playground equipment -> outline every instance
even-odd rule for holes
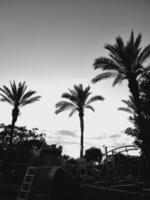
[[[37,169],[37,167],[30,167],[28,168],[23,181],[21,188],[17,197],[17,200],[27,200],[29,196],[31,189],[32,185]]]
[[[64,199],[64,200],[71,199],[78,199],[79,189],[78,185],[74,179],[63,167],[61,153],[61,149],[59,146],[58,149],[55,145],[51,145],[48,149],[41,150],[39,154],[34,154],[32,158],[32,162],[30,167],[28,168],[18,195],[16,200],[49,200],[49,199],[53,200],[57,200]]]
[[[29,167],[26,174],[22,184],[21,189],[18,195],[17,200],[50,200],[48,199],[54,200],[58,200],[62,199],[64,200],[68,200],[70,199],[75,200],[79,198],[79,189],[78,185],[71,175],[62,168],[63,167],[57,166],[41,166],[39,167]],[[32,174],[31,172],[32,169]]]
[[[130,151],[132,151],[139,150],[137,146],[133,145],[127,145],[112,149],[108,151],[108,149],[109,148],[105,147],[105,154],[103,156],[105,157],[106,171],[106,178],[112,178],[114,182],[119,179],[123,177],[125,173],[126,168],[133,167],[132,172],[134,168],[138,171],[137,177],[137,179],[140,175],[140,159],[138,159],[137,163],[134,163],[134,165],[130,166],[130,163],[120,163],[119,156],[120,155],[125,152],[128,153]],[[129,179],[132,175],[133,174],[129,174]],[[118,159],[115,159],[116,158]],[[138,170],[137,169],[138,167]]]

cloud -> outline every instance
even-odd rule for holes
[[[62,148],[67,148],[69,146],[79,146],[79,141],[78,141],[79,139],[76,133],[76,131],[66,130],[58,130],[54,131],[47,131],[48,135],[47,133],[46,137],[47,142],[50,146],[50,144],[54,144],[61,145],[64,147]]]
[[[62,144],[67,145],[79,145],[79,142],[71,141],[62,141]]]
[[[75,137],[79,137],[75,134],[76,132],[77,131],[65,130],[59,130],[54,133],[60,136],[64,136]]]
[[[59,139],[52,139],[50,142],[50,144],[58,144],[63,146],[66,145],[79,145],[79,142],[74,141],[70,141],[62,139],[61,140]]]
[[[121,134],[114,134],[107,137],[110,139],[114,139],[122,137],[121,136]]]
[[[53,139],[53,136],[46,135],[46,139],[48,140]]]
[[[89,137],[88,139],[96,140],[100,140],[108,138],[105,136],[97,136],[95,137]]]
[[[110,135],[106,134],[108,135],[104,135],[93,137],[89,137],[88,139],[99,140],[110,139],[114,139],[119,138],[122,136],[119,134],[114,134]]]

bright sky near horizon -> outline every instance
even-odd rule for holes
[[[42,131],[47,133],[47,139],[48,143],[55,143],[63,145],[64,153],[68,154],[75,157],[79,157],[80,129],[78,115],[74,115],[69,119],[68,112],[64,112],[58,115],[54,115],[55,105],[60,99],[62,93],[65,92],[75,84],[82,83],[86,87],[89,83],[94,96],[99,94],[105,97],[105,101],[101,102],[97,102],[92,105],[95,107],[96,112],[85,111],[85,149],[94,146],[103,148],[103,144],[109,147],[116,147],[132,143],[133,139],[126,136],[123,132],[130,124],[128,120],[128,114],[117,110],[118,107],[122,106],[121,99],[127,99],[129,94],[126,81],[113,89],[112,84],[112,80],[108,80],[92,85],[90,80],[100,72],[98,71],[93,71],[92,66],[95,58],[106,55],[107,53],[104,48],[105,43],[113,44],[117,35],[121,35],[126,42],[132,29],[134,29],[135,34],[142,32],[143,36],[142,45],[144,46],[150,42],[150,25],[149,21],[150,17],[150,2],[147,0],[110,0],[45,0],[0,0],[0,86],[5,85],[9,86],[9,81],[26,81],[28,85],[28,89],[36,90],[38,95],[42,96],[40,101],[22,108],[16,125],[26,126],[30,128],[38,127]],[[0,123],[10,124],[11,120],[11,106],[1,101],[0,106],[1,113],[0,118]]]

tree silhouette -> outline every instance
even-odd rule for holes
[[[137,78],[144,70],[146,70],[143,66],[143,65],[147,60],[150,56],[150,45],[147,45],[142,51],[140,45],[141,44],[142,34],[138,34],[138,35],[135,39],[133,30],[130,35],[130,37],[126,44],[125,45],[123,40],[120,36],[116,38],[116,42],[114,45],[106,44],[105,47],[109,52],[109,57],[101,57],[96,59],[94,63],[94,69],[100,69],[105,72],[103,72],[98,75],[94,78],[92,80],[93,84],[104,79],[109,78],[114,78],[113,85],[114,86],[117,84],[121,83],[124,79],[127,79],[129,89],[133,97],[133,99],[137,108],[137,111],[140,117],[141,113],[140,106],[139,94],[139,90]],[[147,71],[149,68],[148,66]]]
[[[67,110],[71,110],[69,117],[70,117],[77,111],[79,115],[80,123],[81,134],[80,149],[80,157],[83,157],[84,141],[84,109],[89,109],[93,111],[95,111],[93,107],[90,104],[96,101],[100,100],[104,100],[104,98],[102,96],[98,95],[88,98],[91,94],[90,90],[90,86],[88,86],[84,89],[82,84],[78,84],[80,85],[74,85],[73,89],[69,89],[69,92],[67,93],[63,93],[62,96],[65,100],[61,101],[56,104],[56,109],[55,113],[57,114],[63,111]]]
[[[2,85],[4,86],[0,88],[0,97],[1,95],[0,101],[9,103],[9,104],[13,106],[12,113],[11,131],[10,134],[10,146],[9,144],[10,149],[12,148],[13,136],[13,135],[15,124],[17,120],[20,113],[20,108],[28,104],[34,103],[34,102],[39,100],[40,98],[40,96],[32,96],[37,93],[36,92],[31,90],[27,91],[27,87],[26,82],[19,82],[17,86],[14,80],[13,82],[10,82],[10,88],[6,87],[8,86]]]
[[[120,36],[116,38],[116,41],[114,45],[106,44],[105,47],[109,52],[109,57],[101,57],[96,59],[94,63],[94,69],[101,69],[102,71],[101,73],[94,78],[93,78],[92,82],[95,83],[104,79],[114,77],[113,86],[120,83],[126,79],[128,82],[128,87],[131,94],[134,105],[136,109],[136,124],[138,127],[142,140],[144,143],[144,152],[147,158],[150,157],[149,155],[148,144],[149,135],[147,130],[150,130],[146,127],[150,127],[148,125],[149,121],[145,120],[145,116],[143,114],[143,107],[145,107],[141,98],[142,92],[140,84],[141,78],[146,72],[150,71],[150,67],[145,64],[148,59],[150,56],[150,45],[148,45],[144,48],[142,49],[140,43],[141,45],[142,34],[138,34],[138,35],[135,39],[133,30],[130,35],[130,37],[126,44],[125,44],[123,40]]]
[[[100,149],[95,147],[92,147],[88,149],[85,151],[85,157],[87,161],[88,162],[93,161],[97,162],[95,161],[99,162],[99,165],[102,159],[102,153]]]
[[[46,146],[46,143],[45,138],[46,134],[42,133],[39,133],[38,129],[36,128],[29,130],[25,127],[20,127],[16,126],[14,127],[13,138],[13,148],[11,154],[11,159],[15,162],[21,163],[22,162],[26,162],[26,165],[29,161],[31,156],[31,151],[33,148],[33,146],[39,148],[43,147],[41,146]],[[11,125],[4,125],[4,126],[0,128],[2,129],[0,132],[0,159],[3,160],[3,159],[6,160],[7,158],[7,153],[9,153],[9,143],[10,139]]]

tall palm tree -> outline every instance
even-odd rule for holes
[[[109,78],[114,78],[113,85],[114,86],[119,83],[126,79],[128,82],[128,87],[133,99],[133,101],[136,107],[136,110],[138,118],[138,120],[137,118],[139,130],[143,137],[143,142],[147,141],[146,137],[147,133],[143,116],[142,115],[142,110],[140,96],[139,79],[144,72],[150,70],[150,66],[145,67],[144,64],[148,59],[150,56],[150,45],[147,45],[143,50],[140,46],[142,37],[142,34],[138,34],[138,35],[135,39],[134,35],[134,32],[132,31],[129,39],[125,44],[123,40],[120,36],[116,38],[116,42],[114,45],[106,44],[105,47],[109,52],[109,56],[107,57],[101,57],[96,59],[94,63],[94,69],[100,69],[103,71],[91,80],[93,81],[91,82],[95,83],[104,79]],[[147,151],[145,147],[145,152]]]
[[[100,69],[105,72],[103,72],[99,74],[94,78],[92,80],[93,84],[104,79],[109,78],[114,78],[113,85],[114,86],[119,83],[120,83],[125,79],[127,79],[129,89],[133,97],[135,103],[138,109],[139,114],[140,114],[140,110],[139,93],[137,78],[145,69],[143,65],[147,60],[150,56],[150,45],[148,45],[142,50],[140,46],[142,37],[142,34],[138,34],[138,35],[135,39],[134,35],[134,34],[133,30],[130,35],[130,37],[126,44],[125,44],[123,40],[120,36],[116,38],[116,42],[114,45],[106,44],[105,47],[109,52],[109,57],[101,57],[96,59],[94,63],[94,69]]]
[[[101,57],[96,59],[94,63],[94,69],[101,69],[103,73],[101,73],[94,78],[93,78],[92,82],[95,83],[104,79],[112,77],[114,78],[113,86],[114,86],[119,83],[121,83],[125,78],[128,82],[128,87],[132,96],[133,100],[136,110],[136,123],[138,127],[140,136],[143,143],[143,151],[149,166],[147,169],[149,169],[150,165],[150,153],[149,143],[150,139],[149,134],[149,125],[150,121],[149,120],[145,120],[145,116],[143,115],[141,99],[140,94],[140,81],[139,81],[141,77],[145,72],[150,70],[150,66],[145,67],[145,63],[147,62],[150,57],[150,45],[148,45],[144,48],[142,49],[140,43],[141,45],[142,34],[138,34],[138,35],[135,39],[133,30],[130,35],[130,37],[126,44],[125,44],[123,40],[120,36],[116,38],[116,42],[114,45],[106,44],[105,47],[109,52],[109,57]],[[146,171],[147,175],[149,172],[149,181],[150,179],[150,175],[149,170]]]
[[[63,93],[61,97],[65,99],[61,101],[56,104],[56,109],[55,113],[57,114],[63,111],[67,110],[71,110],[69,117],[70,117],[77,111],[79,115],[80,123],[81,134],[80,147],[80,157],[83,157],[84,141],[84,109],[89,109],[93,111],[95,111],[93,107],[90,104],[96,101],[100,100],[104,100],[104,98],[102,96],[98,95],[88,98],[91,94],[90,90],[90,86],[88,86],[84,89],[82,84],[78,84],[80,85],[74,85],[73,89],[69,89],[69,92],[67,93]]]
[[[13,136],[13,135],[15,124],[17,120],[20,113],[20,108],[28,104],[34,103],[34,102],[39,100],[40,98],[40,96],[32,96],[36,94],[36,91],[32,91],[32,90],[27,91],[27,87],[26,82],[19,82],[18,85],[17,85],[14,80],[13,82],[10,82],[10,88],[4,85],[0,89],[0,97],[1,95],[0,101],[9,103],[9,104],[13,106],[12,113],[11,131],[10,132],[10,149],[12,148]]]

